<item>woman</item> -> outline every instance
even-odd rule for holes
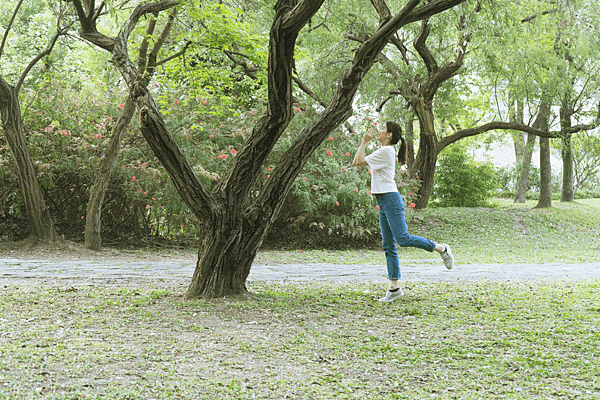
[[[396,122],[388,121],[382,127],[377,137],[377,141],[381,142],[381,147],[365,158],[365,150],[367,145],[374,137],[376,132],[375,128],[371,128],[364,136],[353,162],[354,166],[368,166],[371,171],[371,194],[376,196],[379,207],[380,226],[383,240],[383,247],[386,257],[389,284],[389,288],[385,296],[380,301],[391,302],[402,297],[403,293],[398,284],[400,276],[399,260],[396,245],[403,247],[417,247],[431,252],[435,250],[440,253],[447,269],[453,269],[454,260],[450,247],[446,244],[437,244],[430,240],[417,236],[410,235],[407,230],[404,212],[404,201],[399,193],[394,179],[395,173],[395,150],[393,146],[401,141],[400,149],[397,155],[398,160],[402,166],[406,164],[407,154],[406,142],[402,136],[402,129]]]

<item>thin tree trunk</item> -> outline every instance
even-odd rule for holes
[[[95,251],[100,251],[102,246],[101,231],[101,211],[104,197],[110,181],[111,174],[114,169],[123,137],[132,118],[135,111],[135,106],[130,96],[128,96],[121,114],[118,119],[106,151],[102,159],[99,171],[91,191],[86,213],[85,240],[85,247]]]
[[[540,196],[536,208],[548,208],[552,206],[552,183],[550,139],[540,137]],[[542,101],[538,115],[533,127],[546,132],[549,130],[550,105],[547,101]]]
[[[526,193],[528,188],[529,180],[529,176],[531,165],[531,161],[534,148],[537,137],[532,134],[528,134],[525,149],[523,155],[522,162],[518,169],[519,173],[517,182],[516,193],[514,203],[524,203],[526,199]]]
[[[411,167],[415,160],[414,136],[414,113],[410,113],[410,116],[406,119],[405,124],[405,138],[407,143],[408,163],[408,167]]]
[[[561,137],[562,148],[561,152],[563,165],[563,176],[561,192],[561,202],[573,202],[575,194],[574,185],[574,158],[572,146],[572,134],[565,133]],[[565,96],[560,110],[561,122],[561,129],[564,130],[572,126],[571,115],[571,108],[568,103],[569,101],[569,96]]]
[[[44,200],[37,178],[37,173],[34,166],[24,138],[20,107],[18,100],[18,92],[2,78],[0,78],[0,111],[5,135],[7,139],[19,180],[28,220],[30,227],[30,237],[47,242],[62,240],[56,229],[54,221]]]
[[[550,152],[550,138],[540,138],[540,196],[536,208],[547,208],[552,207],[552,178]]]

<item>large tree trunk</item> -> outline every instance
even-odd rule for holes
[[[409,169],[413,164],[415,160],[414,134],[414,115],[412,112],[405,122],[405,137],[407,144],[408,164]]]
[[[410,175],[419,177],[421,181],[421,187],[419,188],[418,197],[415,208],[420,209],[426,208],[433,188],[438,151],[437,146],[437,139],[435,134],[434,117],[432,107],[424,101],[421,101],[415,108],[420,124],[420,131],[419,150],[415,161],[410,169]]]
[[[546,137],[547,138],[540,137],[540,196],[536,208],[548,208],[552,206],[552,180],[550,139]],[[533,127],[546,132],[549,130],[550,105],[547,101],[542,101],[538,115]]]
[[[524,152],[522,158],[522,162],[518,169],[519,175],[517,181],[516,193],[514,203],[524,203],[526,199],[526,193],[528,188],[529,180],[529,176],[531,165],[531,161],[534,148],[537,137],[532,134],[528,134]]]
[[[30,227],[30,237],[42,241],[50,241],[62,240],[55,227],[54,221],[44,200],[37,178],[37,174],[30,156],[23,133],[21,113],[18,98],[18,92],[2,78],[0,78],[0,111],[5,135],[7,139],[19,180],[28,220]]]
[[[106,151],[102,159],[99,171],[91,191],[86,213],[85,240],[85,247],[95,251],[100,251],[102,246],[101,231],[101,211],[104,197],[110,181],[111,174],[114,169],[119,151],[121,142],[135,111],[135,106],[130,96],[128,96],[121,114],[117,122],[108,146]]]

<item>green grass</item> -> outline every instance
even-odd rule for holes
[[[253,282],[249,288],[255,295],[253,300],[186,301],[179,296],[183,282],[148,281],[145,285],[80,285],[64,288],[53,282],[3,280],[0,284],[0,399],[297,399],[595,399],[600,398],[600,280],[541,282],[500,282],[406,283],[404,299],[387,305],[376,300],[382,289],[375,284],[281,284]]]
[[[510,200],[501,200],[497,199],[492,208],[432,208],[417,212],[409,224],[409,233],[425,237],[440,243],[447,243],[451,245],[458,262],[462,264],[483,263],[537,263],[560,262],[576,263],[600,261],[600,199],[579,200],[573,203],[565,203],[555,202],[553,207],[548,209],[535,209],[536,202],[531,201],[521,204],[515,204]],[[261,251],[256,262],[271,263],[294,263],[298,262],[351,264],[362,263],[369,264],[384,263],[384,256],[380,250],[345,250],[341,251],[321,250],[299,250],[293,251]],[[437,254],[431,254],[418,249],[401,249],[401,259],[418,259],[437,258]]]

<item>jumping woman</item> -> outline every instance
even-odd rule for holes
[[[405,218],[404,201],[398,191],[395,179],[395,161],[396,155],[394,145],[400,141],[401,143],[397,158],[401,166],[407,163],[407,147],[406,142],[402,135],[402,128],[396,123],[388,120],[376,136],[382,147],[365,157],[365,150],[368,143],[375,137],[376,129],[372,128],[363,136],[361,144],[353,161],[354,166],[368,166],[371,171],[371,193],[376,197],[379,208],[379,220],[383,243],[382,247],[385,253],[389,283],[389,287],[385,297],[378,299],[384,302],[391,302],[402,297],[403,293],[398,284],[400,277],[399,259],[396,245],[403,247],[417,247],[430,252],[437,251],[441,256],[447,269],[451,270],[454,265],[454,258],[449,246],[445,244],[437,244],[431,240],[408,234]]]

